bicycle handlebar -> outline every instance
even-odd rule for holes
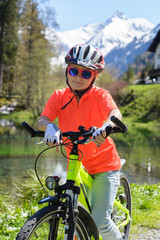
[[[111,120],[121,131],[123,133],[127,132],[127,130],[128,130],[126,125],[116,117],[114,115],[113,117],[112,115]]]
[[[25,129],[30,135],[32,137],[44,137],[45,132],[34,130],[28,123],[24,122],[22,122],[22,125]]]
[[[81,126],[79,129],[80,131],[77,132],[73,131],[63,132],[62,135],[64,137],[77,138],[82,137],[84,138],[77,143],[83,143],[88,139],[91,137],[96,128],[95,127],[91,127],[89,130],[85,130],[85,128]],[[111,120],[116,126],[112,129],[111,134],[116,133],[125,133],[127,130],[127,126],[121,121],[116,117],[112,115]],[[44,137],[45,132],[34,130],[28,123],[24,122],[22,122],[22,125],[25,129],[30,135],[32,137]],[[84,139],[85,141],[83,141]]]

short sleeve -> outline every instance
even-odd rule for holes
[[[102,94],[99,96],[101,96],[99,100],[100,101],[99,103],[101,106],[104,112],[103,112],[105,115],[107,119],[108,117],[108,116],[111,110],[115,109],[119,109],[118,108],[110,93],[106,90],[104,90]]]
[[[58,96],[58,91],[55,91],[51,96],[47,102],[47,103],[41,115],[41,116],[45,116],[49,118],[53,121],[57,118],[59,111]]]

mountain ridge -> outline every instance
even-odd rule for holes
[[[74,29],[63,32],[54,32],[58,40],[58,57],[52,59],[52,63],[55,64],[59,63],[63,65],[64,63],[64,57],[66,53],[70,48],[79,43],[85,43],[90,44],[98,48],[102,52],[107,67],[113,67],[117,69],[120,75],[126,70],[129,64],[132,64],[137,55],[142,54],[147,50],[151,42],[160,28],[160,23],[156,26],[151,23],[147,20],[143,18],[128,19],[123,12],[118,10],[109,18],[103,23],[94,23],[87,25]],[[52,38],[48,34],[47,38],[52,42]]]

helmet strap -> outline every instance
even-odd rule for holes
[[[73,93],[76,93],[74,95],[69,102],[66,103],[61,109],[61,110],[65,109],[68,105],[69,104],[70,104],[74,97],[78,96],[80,99],[91,87],[92,89],[93,84],[95,80],[95,77],[87,89],[83,90],[76,90],[74,91],[71,87],[68,82],[68,78],[66,78],[66,82],[69,87]]]
[[[69,78],[66,78],[66,82],[69,87],[73,93],[77,93],[75,94],[80,98],[89,90],[93,87],[93,83],[95,82],[95,78],[93,79],[91,83],[86,89],[82,90],[73,90],[69,84],[68,79]]]

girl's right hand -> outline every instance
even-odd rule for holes
[[[59,144],[61,139],[61,130],[56,126],[57,125],[53,123],[49,123],[47,126],[44,138],[45,142],[50,146],[53,146],[55,144]]]

